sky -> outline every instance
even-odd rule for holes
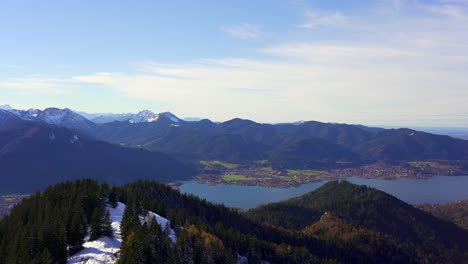
[[[468,0],[275,0],[131,1],[121,0],[43,1],[0,0],[0,104],[9,104],[16,108],[34,108],[57,107],[89,112],[136,112],[147,109],[157,112],[170,111],[181,117],[201,117],[222,121],[237,117],[272,123],[305,120],[373,125],[468,127]]]

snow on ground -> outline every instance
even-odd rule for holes
[[[106,207],[107,210],[109,210],[111,223],[114,233],[114,238],[102,237],[93,241],[88,241],[89,236],[84,240],[88,242],[83,243],[83,249],[79,252],[68,259],[68,264],[107,264],[116,263],[118,257],[117,253],[119,252],[122,242],[120,226],[125,209],[125,204],[119,202],[116,208]],[[174,242],[176,242],[176,235],[174,230],[170,226],[169,220],[153,212],[149,211],[148,213],[150,217],[154,217],[163,230],[167,227],[169,228],[169,238]],[[140,220],[143,224],[145,220],[143,216],[140,216]]]
[[[248,258],[245,256],[239,255],[238,253],[237,258],[237,259],[236,263],[239,264],[248,264]],[[270,262],[263,260],[261,260],[260,263],[263,264],[270,264]]]
[[[170,221],[167,219],[163,217],[162,217],[155,213],[151,211],[148,211],[148,213],[152,219],[154,217],[159,225],[160,225],[162,230],[163,230],[166,228],[168,228],[169,232],[168,236],[175,244],[176,240],[176,235],[174,229],[173,230],[170,226]],[[145,221],[143,217],[139,217],[143,224],[144,222]]]
[[[83,244],[83,249],[79,252],[69,258],[67,263],[70,264],[86,263],[87,264],[104,264],[115,263],[117,260],[117,252],[120,250],[122,239],[121,237],[120,226],[125,208],[125,204],[119,202],[117,208],[107,207],[105,208],[109,210],[111,223],[114,233],[114,238],[102,237],[94,241],[88,241]]]

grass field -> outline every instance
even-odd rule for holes
[[[247,181],[251,179],[249,178],[244,175],[237,175],[233,174],[223,175],[223,180],[227,182],[243,181]]]
[[[288,176],[301,175],[312,177],[324,176],[329,174],[329,172],[320,170],[287,170],[287,172]]]
[[[271,173],[275,171],[270,167],[261,167],[260,169],[261,171]]]
[[[233,169],[238,167],[239,165],[240,164],[229,163],[221,161],[213,160],[215,161],[200,161],[200,165],[201,164],[205,166],[213,166],[217,165],[222,166],[228,169]]]

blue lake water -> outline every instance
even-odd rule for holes
[[[412,204],[433,203],[445,203],[460,200],[468,199],[468,176],[435,176],[429,179],[408,179],[386,180],[366,179],[353,177],[347,178],[347,181],[357,184],[370,186],[388,193],[402,200]],[[180,186],[180,191],[192,194],[216,203],[222,203],[227,206],[247,209],[255,207],[262,204],[279,201],[304,194],[318,188],[328,181],[324,181],[304,184],[296,187],[284,188],[276,188],[252,186],[246,186],[223,184],[212,186],[191,181],[188,181]]]

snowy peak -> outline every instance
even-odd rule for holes
[[[154,122],[158,120],[159,116],[160,115],[155,114],[152,112],[148,110],[144,110],[142,111],[141,111],[135,115],[130,119],[129,120],[130,123],[139,123],[150,122]]]
[[[157,114],[156,114],[151,111],[147,110],[143,110],[138,113],[128,120],[131,123],[147,123],[158,122],[163,120],[167,120],[171,123],[176,124],[180,122],[181,121],[178,117],[173,114],[169,112],[165,112]]]
[[[36,117],[45,122],[50,124],[59,125],[63,122],[64,122],[66,118],[71,118],[69,117],[75,118],[77,118],[72,115],[77,115],[70,110],[66,108],[66,109],[51,108],[47,108],[43,111],[39,111],[35,112]]]
[[[47,108],[43,110],[36,109],[22,110],[10,110],[10,112],[14,114],[18,117],[24,120],[33,121],[41,121],[49,124],[66,127],[66,128],[79,130],[89,132],[95,127],[95,124],[82,116],[67,108],[63,109],[55,108]]]

